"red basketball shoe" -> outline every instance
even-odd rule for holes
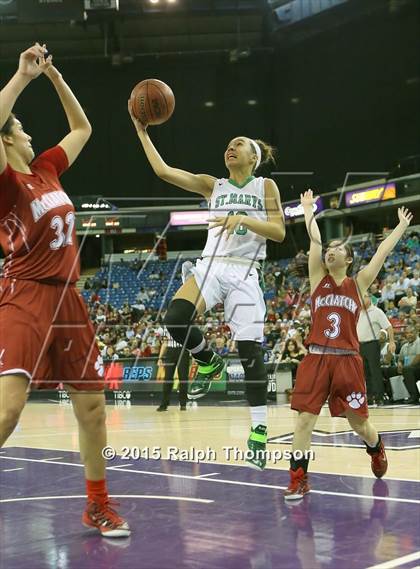
[[[371,468],[374,475],[378,478],[382,478],[385,474],[388,467],[388,463],[383,442],[380,440],[379,450],[375,452],[372,452],[372,449],[368,447],[367,452],[371,457]]]
[[[108,499],[102,503],[93,502],[93,501],[88,502],[82,518],[83,525],[90,528],[96,528],[101,532],[102,536],[111,538],[120,537],[126,537],[130,536],[131,531],[126,521],[118,515],[116,511],[110,507],[119,504]]]
[[[308,481],[308,477],[301,466],[295,471],[289,469],[290,475],[290,482],[288,488],[284,492],[284,498],[287,500],[297,500],[303,498],[304,495],[310,492],[310,487]]]

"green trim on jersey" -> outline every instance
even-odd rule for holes
[[[247,185],[250,182],[255,179],[255,176],[248,176],[244,181],[242,184],[240,184],[235,181],[231,179],[227,180],[229,181],[229,183],[238,188],[241,189]]]

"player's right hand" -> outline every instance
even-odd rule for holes
[[[41,64],[47,51],[45,44],[42,46],[38,43],[37,43],[21,53],[19,61],[18,73],[27,78],[31,80],[36,78],[41,74],[43,70]]]
[[[145,132],[147,128],[147,125],[145,125],[138,119],[135,116],[132,109],[132,104],[130,98],[128,101],[128,111],[133,122],[135,127],[136,127],[137,131],[141,131]]]
[[[303,194],[300,194],[301,205],[305,207],[306,206],[311,206],[315,203],[317,198],[314,197],[311,189],[306,190]]]

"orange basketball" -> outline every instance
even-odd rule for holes
[[[132,105],[132,109],[135,117],[145,125],[158,125],[167,121],[171,116],[175,107],[175,97],[170,87],[163,82],[157,79],[146,79],[137,84],[132,91],[130,98]]]

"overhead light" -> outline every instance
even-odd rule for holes
[[[300,102],[300,98],[298,97],[292,97],[290,100],[291,103],[294,104],[298,104]]]
[[[176,0],[168,0],[166,1],[170,4],[174,4],[178,1]]]
[[[208,108],[214,107],[215,103],[213,101],[209,100],[204,102],[204,106]]]
[[[150,0],[150,3],[155,4],[159,3],[159,0]]]
[[[96,238],[100,238],[100,235],[98,234],[95,235]]]
[[[253,106],[257,105],[257,100],[253,99],[249,99],[247,102],[248,105]]]

